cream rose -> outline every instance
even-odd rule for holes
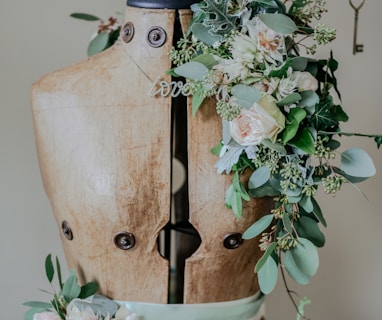
[[[92,308],[88,306],[84,307],[79,307],[76,305],[77,301],[83,302],[79,299],[73,299],[69,304],[67,307],[67,311],[66,320],[100,320],[102,319],[101,315],[95,313],[93,309]],[[111,317],[107,316],[103,319],[105,320],[109,320],[110,318]]]
[[[299,91],[308,91],[306,90],[316,91],[318,88],[318,82],[316,78],[309,72],[294,72],[292,77],[294,77],[297,81],[297,86]]]
[[[33,315],[33,320],[61,320],[61,319],[57,313],[53,312],[43,312],[41,313],[37,313]]]
[[[276,104],[276,100],[270,95],[265,95],[259,102],[254,104],[250,109],[243,109],[239,115],[235,119],[230,122],[230,132],[233,139],[239,144],[243,146],[258,145],[265,139],[275,140],[279,132],[285,128],[285,118],[284,116]]]

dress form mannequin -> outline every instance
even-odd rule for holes
[[[62,240],[69,267],[76,269],[82,282],[96,280],[100,286],[100,293],[117,300],[139,301],[165,304],[169,303],[169,260],[158,252],[158,236],[171,220],[171,187],[173,139],[174,100],[170,96],[149,96],[150,85],[159,76],[166,82],[171,82],[171,77],[164,72],[172,67],[168,55],[173,43],[175,21],[178,17],[184,31],[191,17],[191,11],[180,8],[164,9],[160,6],[144,5],[145,1],[128,1],[125,20],[129,29],[118,43],[106,51],[76,64],[45,76],[33,85],[31,98],[35,128],[36,141],[44,186],[52,206],[58,224],[62,230]],[[230,182],[230,177],[217,174],[214,165],[217,159],[209,151],[221,138],[221,122],[216,114],[213,100],[206,102],[193,119],[191,115],[191,104],[189,100],[183,107],[188,109],[188,135],[188,193],[189,221],[200,235],[201,243],[196,252],[185,261],[183,302],[187,304],[230,301],[248,297],[259,291],[253,268],[261,254],[257,249],[257,239],[240,242],[240,234],[262,215],[268,213],[272,206],[269,199],[250,200],[243,210],[243,218],[239,220],[224,205],[225,191]],[[159,46],[150,42],[150,30],[165,30],[165,42]]]

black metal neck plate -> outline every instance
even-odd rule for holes
[[[200,2],[200,0],[127,0],[127,5],[129,6],[142,8],[159,9],[189,9],[192,4],[198,2]]]

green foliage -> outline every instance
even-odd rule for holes
[[[85,13],[74,13],[70,14],[70,17],[82,20],[89,21],[98,21],[102,20],[98,17],[97,16]]]
[[[266,25],[271,29],[281,34],[288,35],[293,34],[297,29],[297,27],[293,20],[291,19],[287,16],[283,14],[273,14],[268,13],[264,14],[259,14],[258,16],[262,22]]]
[[[31,308],[24,314],[24,320],[33,320],[34,314],[49,311],[55,310],[60,317],[64,320],[66,319],[66,306],[74,299],[84,299],[88,298],[96,293],[98,289],[98,284],[95,282],[90,282],[81,287],[78,283],[78,279],[75,273],[72,269],[69,276],[64,283],[62,283],[61,268],[58,258],[56,256],[56,272],[53,264],[51,254],[49,254],[45,260],[45,272],[49,283],[53,286],[54,275],[57,274],[58,282],[61,290],[57,293],[53,292],[53,299],[49,302],[29,301],[22,304]]]
[[[97,34],[91,41],[88,47],[88,51],[87,52],[88,56],[91,56],[103,51],[109,47],[109,41],[110,37],[109,33],[105,32],[100,32],[102,33]]]
[[[358,177],[370,177],[376,174],[376,169],[371,158],[363,149],[357,148],[353,148],[345,151],[341,154],[341,166],[344,172],[351,176]]]
[[[259,101],[261,97],[261,92],[256,88],[255,87],[242,84],[238,84],[234,86],[233,86],[231,90],[232,95],[236,98],[237,103],[241,106],[247,109],[250,109],[253,105],[255,103]]]
[[[274,218],[273,214],[269,214],[264,216],[258,220],[243,233],[242,238],[248,240],[246,239],[251,239],[256,237],[259,235],[268,228],[271,224]]]

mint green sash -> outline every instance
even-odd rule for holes
[[[225,302],[198,304],[161,304],[138,302],[117,301],[121,304],[125,304],[129,311],[138,315],[140,320],[249,320],[255,317],[259,310],[263,302],[264,298],[256,294],[256,295],[243,299]]]

